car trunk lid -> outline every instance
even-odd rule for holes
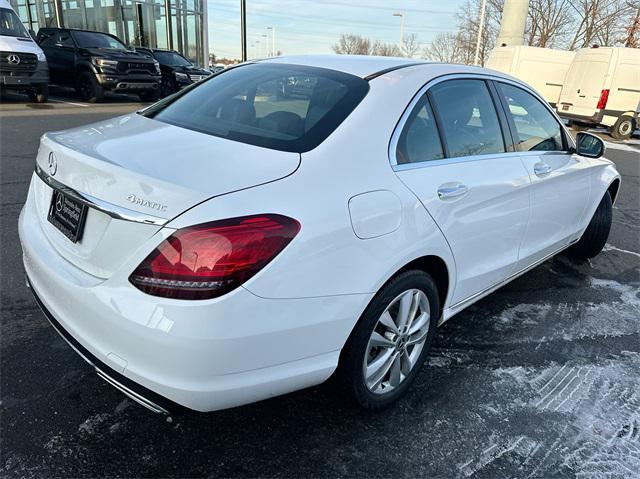
[[[107,278],[147,239],[153,235],[162,225],[191,207],[213,197],[277,180],[294,172],[299,164],[300,154],[266,149],[220,138],[166,124],[135,114],[125,116],[62,132],[46,134],[42,139],[37,161],[42,176],[33,180],[36,203],[45,234],[62,256],[83,270],[98,277]],[[67,189],[97,206],[88,208],[82,239],[74,244],[47,220],[54,189]]]

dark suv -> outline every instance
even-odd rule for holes
[[[37,39],[47,58],[52,84],[75,87],[83,101],[93,102],[102,101],[105,91],[137,94],[142,101],[154,101],[159,98],[160,70],[159,63],[149,55],[129,49],[116,37],[105,33],[83,30],[56,28],[40,28]]]
[[[213,74],[208,70],[198,67],[186,58],[176,51],[170,50],[155,49],[136,47],[136,51],[146,53],[152,56],[159,62],[162,74],[161,87],[161,94],[163,97],[171,94],[186,86],[205,78]]]

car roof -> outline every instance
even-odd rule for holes
[[[425,60],[420,60],[404,58],[379,56],[355,55],[339,55],[311,55],[281,56],[260,60],[260,62],[273,63],[279,63],[318,67],[339,71],[364,78],[372,76],[384,71],[388,71],[408,66],[419,64],[430,64]]]
[[[316,55],[284,56],[260,60],[258,62],[287,64],[318,67],[335,70],[354,75],[369,80],[390,72],[405,77],[417,76],[423,79],[429,76],[424,70],[428,69],[430,74],[437,76],[451,74],[479,74],[506,79],[528,86],[525,82],[510,75],[484,67],[452,63],[434,62],[425,60],[391,57],[356,55],[339,55]]]

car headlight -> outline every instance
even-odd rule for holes
[[[189,78],[187,74],[182,73],[178,72],[174,72],[175,78],[178,80],[189,80]]]
[[[43,51],[38,51],[37,54],[37,60],[41,62],[46,62],[47,60],[45,55]]]
[[[115,69],[118,65],[118,61],[99,58],[92,58],[93,63],[98,66],[104,68],[111,68]]]
[[[161,73],[160,66],[159,62],[157,60],[153,60],[153,61],[157,75]]]

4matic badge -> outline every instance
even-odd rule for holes
[[[160,212],[166,212],[167,206],[162,204],[139,197],[134,194],[129,194],[126,198],[128,201],[134,204],[149,208],[156,210]]]

